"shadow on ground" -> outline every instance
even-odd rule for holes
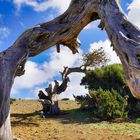
[[[97,123],[102,122],[102,120],[100,120],[97,118],[93,117],[93,113],[86,110],[76,109],[71,109],[69,110],[62,110],[60,114],[61,115],[48,115],[45,119],[48,120],[55,120],[59,121],[64,124],[74,124],[74,123],[78,124],[82,124]],[[40,113],[40,111],[35,111],[37,112],[23,114],[21,113],[10,114],[12,115],[10,116],[15,118],[13,122],[12,120],[12,125],[13,127],[22,125],[27,126],[33,126],[37,127],[40,125],[37,122],[37,120],[43,119],[44,120],[44,118],[41,118]],[[129,119],[125,120],[119,119],[111,121],[106,121],[109,123],[118,123],[131,122],[135,123],[140,124],[140,119],[137,120],[137,118],[132,118],[134,119]],[[34,119],[32,118],[35,117]]]
[[[114,120],[110,120],[104,121],[106,120],[100,120],[99,118],[93,117],[93,116],[92,112],[86,110],[76,109],[72,109],[70,110],[63,110],[60,115],[54,116],[50,115],[52,116],[47,116],[46,119],[52,119],[61,121],[61,123],[66,124],[78,123],[79,124],[86,124],[95,123],[106,122],[111,124],[114,123],[133,123],[140,124],[140,116],[131,117],[127,119],[122,119],[122,118]]]
[[[11,124],[12,124],[13,127],[19,126],[23,125],[21,126],[33,126],[38,127],[39,126],[38,122],[37,124],[34,118],[33,120],[33,117],[38,115],[39,114],[38,110],[37,112],[23,114],[21,113],[15,113],[11,114],[11,118],[15,118],[14,119]]]
[[[99,122],[99,119],[95,118],[92,117],[92,112],[86,111],[87,110],[75,109],[71,109],[69,110],[62,110],[60,114],[60,115],[55,116],[49,115],[45,118],[48,119],[52,119],[61,121],[61,123],[66,124],[78,123],[79,124],[86,124]]]

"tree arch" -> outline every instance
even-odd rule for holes
[[[37,55],[51,47],[55,45],[58,53],[60,50],[60,44],[67,46],[72,52],[74,54],[78,52],[79,42],[77,41],[77,37],[81,30],[89,23],[98,19],[102,20],[98,28],[105,29],[111,42],[111,45],[119,56],[124,68],[127,82],[132,93],[136,98],[140,98],[140,87],[139,89],[140,81],[140,35],[140,30],[135,26],[129,22],[119,6],[116,0],[72,0],[69,7],[66,12],[53,20],[49,22],[40,24],[24,32],[15,42],[11,47],[4,51],[0,53],[0,138],[3,140],[11,140],[12,138],[10,125],[10,121],[8,118],[10,105],[9,104],[9,100],[11,88],[15,77],[23,75],[25,71],[24,66],[28,57],[32,57]]]

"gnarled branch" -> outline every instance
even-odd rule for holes
[[[77,41],[77,37],[80,32],[86,25],[92,21],[99,19],[102,21],[100,25],[101,29],[105,29],[106,30],[112,45],[113,45],[114,49],[120,58],[122,63],[124,67],[127,82],[132,92],[135,97],[140,98],[140,67],[139,63],[140,63],[139,59],[140,51],[140,30],[135,26],[127,20],[126,16],[123,14],[116,1],[117,0],[72,0],[70,5],[66,12],[60,16],[49,22],[38,25],[24,32],[11,47],[4,51],[0,53],[0,114],[0,126],[1,128],[8,116],[9,112],[9,98],[11,89],[14,79],[15,75],[22,75],[24,72],[23,68],[24,68],[22,63],[29,57],[37,55],[42,52],[46,50],[52,46],[57,45],[57,51],[60,52],[59,44],[66,45],[74,53],[78,52],[77,47],[80,45]]]

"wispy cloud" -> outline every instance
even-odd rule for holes
[[[10,33],[10,31],[8,27],[0,27],[0,45],[1,46],[1,43],[2,44],[4,39],[8,37]],[[0,48],[0,52],[1,51],[1,47]]]
[[[8,27],[0,27],[0,40],[1,40],[5,38],[9,36],[8,35],[10,34],[10,31]]]
[[[20,24],[22,28],[26,28],[25,24],[21,21],[19,21],[19,25]]]

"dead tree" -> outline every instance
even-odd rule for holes
[[[49,114],[58,115],[60,113],[60,109],[58,103],[58,96],[67,89],[68,85],[68,82],[70,82],[69,74],[74,73],[86,73],[87,69],[87,67],[94,67],[98,65],[105,64],[105,63],[108,59],[106,57],[104,50],[101,48],[97,50],[94,50],[93,52],[85,54],[83,57],[83,63],[82,65],[78,67],[74,67],[70,68],[65,66],[63,72],[60,72],[62,80],[61,84],[56,80],[54,80],[55,85],[54,86],[52,89],[52,84],[49,84],[48,88],[45,89],[45,92],[46,90],[48,96],[47,96],[42,92],[44,91],[39,91],[39,95],[38,93],[39,98],[39,102],[41,102],[43,107],[43,112],[41,112],[41,116],[45,117]]]
[[[100,19],[101,21],[99,28],[105,29],[107,33],[113,47],[116,52],[120,58],[124,68],[127,82],[130,89],[132,93],[136,98],[140,98],[140,87],[139,89],[140,81],[140,35],[140,30],[135,26],[127,20],[127,18],[122,11],[118,5],[117,0],[72,0],[70,5],[66,12],[53,20],[49,22],[40,24],[26,31],[17,39],[13,45],[6,50],[0,53],[0,139],[5,140],[12,140],[12,135],[10,129],[10,119],[8,119],[10,107],[10,93],[12,85],[16,76],[20,76],[24,74],[24,66],[26,61],[28,57],[32,57],[37,55],[51,47],[55,45],[57,46],[57,51],[60,52],[60,44],[67,46],[74,54],[78,52],[78,48],[79,44],[77,41],[77,37],[80,32],[86,25],[95,20]]]
[[[72,68],[64,67],[64,71],[62,72],[60,72],[62,77],[62,81],[60,85],[59,82],[56,80],[54,80],[55,85],[54,86],[52,89],[52,84],[49,84],[48,88],[45,88],[45,92],[46,91],[48,96],[47,96],[42,92],[44,91],[39,91],[39,95],[38,93],[39,98],[39,102],[41,102],[43,107],[43,116],[47,116],[49,114],[53,115],[57,115],[60,114],[60,109],[58,103],[58,96],[67,89],[68,83],[69,81],[70,83],[70,80],[68,76],[69,74],[73,72],[77,72],[77,69],[79,69],[79,67],[77,68]],[[79,73],[79,70],[78,71]]]

